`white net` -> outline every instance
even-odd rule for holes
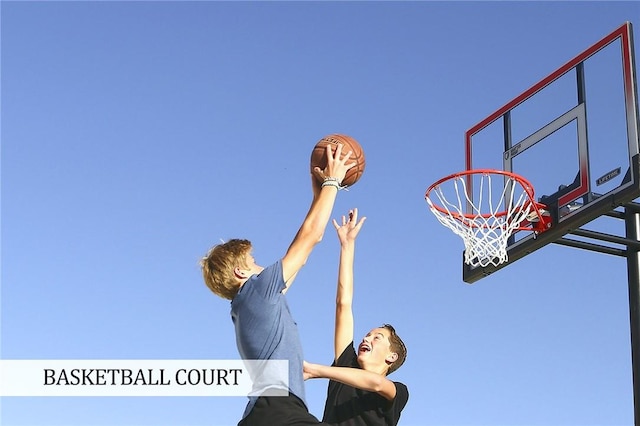
[[[537,215],[533,202],[531,189],[523,187],[522,183],[514,176],[501,174],[494,172],[469,172],[469,173],[457,175],[433,185],[426,194],[426,200],[430,209],[440,222],[462,238],[465,246],[464,263],[473,266],[486,266],[490,264],[496,266],[508,260],[507,249],[508,239],[516,229],[520,229],[521,224],[526,220],[533,220]]]

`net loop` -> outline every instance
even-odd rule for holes
[[[507,247],[509,238],[516,230],[528,230],[537,233],[543,232],[551,226],[550,218],[543,205],[535,201],[533,187],[526,179],[514,173],[498,170],[486,170],[471,170],[451,175],[439,180],[428,188],[425,196],[428,206],[440,223],[450,229],[464,241],[464,262],[471,266],[487,266],[491,264],[495,266],[508,261]]]

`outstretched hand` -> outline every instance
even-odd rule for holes
[[[314,167],[311,174],[316,177],[320,183],[325,180],[324,179],[329,177],[337,179],[339,183],[342,183],[348,170],[355,166],[357,163],[353,160],[349,162],[353,152],[349,150],[349,151],[343,154],[343,144],[338,144],[334,152],[331,144],[327,144],[326,148],[327,164],[324,170],[322,170],[318,167]]]
[[[355,208],[349,211],[348,217],[343,215],[342,218],[342,225],[339,225],[337,221],[333,218],[333,224],[336,230],[341,244],[343,245],[349,242],[353,242],[356,238],[366,219],[366,217],[362,217],[359,221],[358,218],[358,210],[359,209]]]

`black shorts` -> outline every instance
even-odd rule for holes
[[[329,425],[320,421],[309,412],[303,401],[295,395],[290,393],[289,396],[262,396],[258,398],[254,406],[248,415],[238,423],[238,426],[296,426],[319,425]]]

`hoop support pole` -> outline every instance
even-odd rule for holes
[[[636,426],[640,425],[640,250],[636,247],[629,247],[627,251],[627,267],[628,277],[629,299],[630,332],[632,365],[634,413],[635,423]],[[625,208],[625,227],[627,239],[640,240],[640,213]]]

